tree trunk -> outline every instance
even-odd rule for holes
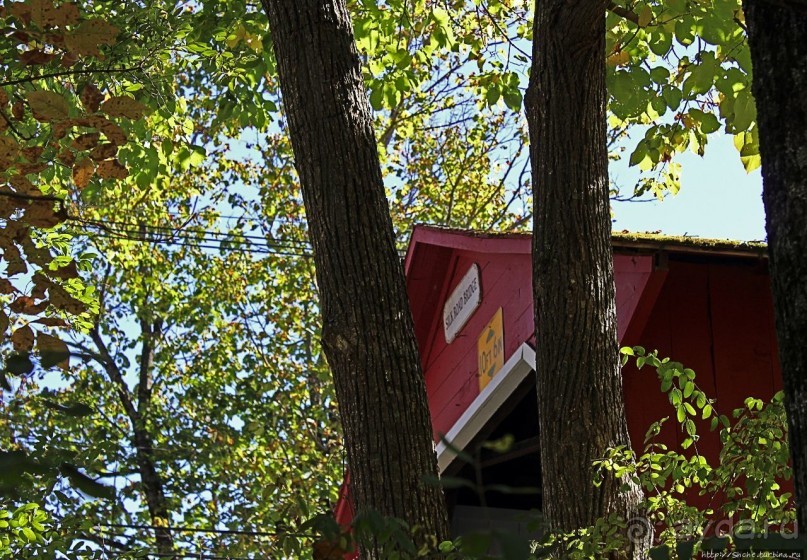
[[[395,248],[393,229],[381,174],[369,103],[365,92],[351,22],[343,0],[263,0],[268,15],[295,159],[301,182],[311,240],[313,245],[323,323],[322,345],[334,377],[347,450],[352,487],[358,512],[372,510],[385,516],[395,516],[439,539],[447,537],[447,515],[441,489],[424,483],[424,476],[438,474],[424,382],[406,291],[402,265]],[[363,547],[364,558],[380,558],[383,553],[370,543]]]
[[[148,430],[144,416],[151,395],[150,380],[150,372],[153,362],[153,342],[150,334],[143,333],[144,339],[140,359],[140,382],[136,402],[128,390],[124,377],[102,337],[97,324],[89,333],[98,351],[98,361],[102,365],[110,380],[116,386],[119,400],[131,424],[131,440],[135,450],[135,459],[141,480],[142,489],[151,521],[155,528],[155,543],[159,554],[164,558],[173,558],[174,550],[173,536],[169,528],[162,528],[172,520],[164,491],[164,484],[157,469],[154,454],[153,440]]]
[[[781,0],[774,3],[745,0],[745,9],[753,66],[753,92],[757,102],[760,149],[762,160],[763,191],[779,354],[782,369],[789,426],[789,439],[793,465],[799,526],[807,528],[807,93],[807,3]]]
[[[534,192],[533,282],[535,305],[537,383],[538,388],[544,511],[554,529],[566,531],[592,524],[597,518],[614,511],[628,518],[634,515],[642,495],[639,487],[620,492],[620,481],[606,480],[599,488],[593,485],[592,463],[610,446],[630,444],[625,416],[618,348],[606,144],[605,33],[605,2],[568,2],[564,0],[537,0],[534,24],[533,68],[526,98]]]

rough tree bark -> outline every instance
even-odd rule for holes
[[[570,2],[563,0],[536,0],[534,27],[533,66],[525,102],[530,134],[534,197],[533,279],[535,303],[536,351],[544,510],[553,528],[566,531],[590,525],[599,517],[614,511],[631,518],[642,496],[639,487],[623,492],[613,479],[596,488],[592,483],[592,464],[609,446],[630,444],[625,416],[618,349],[606,148],[605,12],[608,1]]]
[[[344,431],[353,493],[358,511],[373,510],[385,516],[395,516],[440,539],[447,536],[447,514],[441,489],[423,483],[424,476],[438,474],[425,389],[401,263],[395,248],[393,229],[383,184],[369,103],[364,86],[350,18],[343,0],[263,0],[271,31],[296,165],[301,182],[311,240],[313,246],[323,322],[322,344],[334,378]],[[375,546],[367,543],[362,552],[365,558],[381,558]]]
[[[768,2],[760,0],[746,0],[744,5],[753,65],[753,92],[757,102],[763,184],[763,191],[779,354],[782,369],[789,426],[789,437],[793,466],[799,527],[807,527],[807,2],[791,0]]]

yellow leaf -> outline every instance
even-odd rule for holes
[[[26,98],[33,114],[34,118],[40,121],[46,122],[64,119],[68,116],[69,110],[69,106],[66,99],[60,94],[50,91],[39,90],[26,93]]]
[[[606,62],[609,66],[622,66],[626,64],[630,61],[630,54],[625,50],[620,50],[619,52],[613,53],[607,57]]]
[[[63,218],[56,213],[54,207],[54,202],[39,200],[31,203],[26,209],[22,221],[36,227],[45,228],[50,228],[62,222]]]
[[[116,96],[108,99],[101,104],[100,109],[107,114],[114,117],[125,117],[131,119],[139,119],[145,114],[147,107],[133,98],[126,96]]]
[[[55,365],[66,371],[69,366],[69,350],[66,344],[60,339],[39,331],[36,341],[38,350],[44,367],[50,367]]]
[[[122,128],[113,122],[101,116],[95,116],[88,119],[91,125],[99,129],[106,137],[108,141],[117,146],[120,146],[126,143],[127,139],[126,135]]]
[[[27,3],[30,8],[30,17],[33,22],[40,27],[43,27],[48,24],[52,14],[55,10],[52,0],[28,0]]]
[[[117,145],[110,143],[104,143],[93,148],[89,155],[92,159],[96,161],[100,161],[112,158],[116,155],[117,151]]]
[[[29,180],[22,173],[18,173],[8,178],[9,184],[13,186],[15,190],[19,193],[27,195],[40,196],[42,195],[41,191]]]
[[[89,112],[93,113],[97,111],[104,97],[103,95],[97,87],[91,83],[87,83],[82,90],[80,95],[80,99],[82,103]]]
[[[761,167],[761,157],[758,153],[746,156],[741,156],[741,161],[747,173],[751,174],[750,173],[760,167]]]
[[[73,25],[79,22],[79,12],[77,4],[71,3],[64,3],[53,10],[50,20],[50,23],[55,26],[62,26]]]
[[[83,22],[74,30],[65,36],[65,44],[70,51],[79,56],[98,56],[101,54],[98,48],[101,45],[114,45],[119,31],[117,27],[101,19],[88,19]]]
[[[98,164],[97,173],[100,177],[111,179],[123,179],[127,177],[129,173],[127,169],[116,159],[103,161]]]
[[[100,138],[100,133],[96,132],[86,133],[82,134],[75,138],[71,144],[71,147],[77,150],[88,150],[93,148],[97,145]]]
[[[638,15],[638,27],[644,28],[648,26],[652,20],[653,14],[651,7],[649,5],[645,5],[640,11]]]
[[[243,25],[239,23],[234,33],[232,33],[226,38],[225,42],[229,48],[235,48],[238,44],[244,37],[246,33],[246,30]]]
[[[245,41],[248,47],[256,53],[260,54],[263,50],[263,44],[262,39],[259,35],[255,34],[248,33],[245,37]]]
[[[19,144],[15,139],[9,136],[0,136],[0,171],[4,171],[10,167],[11,167],[17,158],[19,151]]]
[[[73,166],[72,175],[76,187],[83,190],[88,184],[95,172],[95,165],[90,158],[83,158]]]
[[[34,334],[31,328],[27,325],[15,330],[11,337],[12,343],[15,351],[20,352],[27,352],[31,350],[34,342]]]

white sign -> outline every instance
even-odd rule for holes
[[[481,303],[481,290],[478,265],[473,264],[446,301],[443,313],[443,320],[445,335],[447,343],[451,343]]]

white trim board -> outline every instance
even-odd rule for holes
[[[535,369],[535,352],[527,343],[523,343],[504,364],[502,368],[469,406],[444,437],[438,444],[436,448],[439,472],[442,474],[456,456],[456,452],[447,446],[445,441],[450,442],[453,448],[463,450],[490,420],[494,414],[504,403],[531,371]]]

